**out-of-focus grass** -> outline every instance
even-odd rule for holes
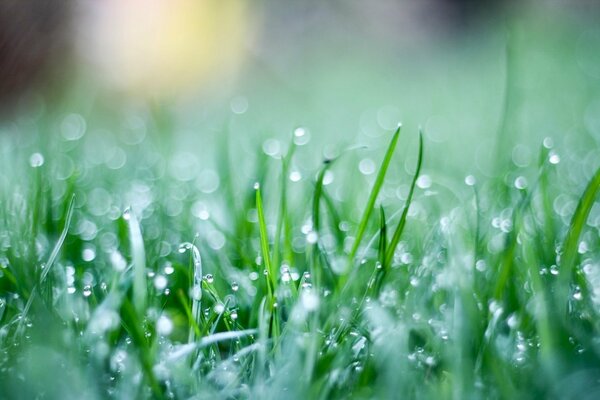
[[[506,53],[489,50],[489,37],[458,59],[440,51],[444,66],[428,71],[407,71],[374,77],[386,68],[385,58],[354,80],[344,76],[310,85],[313,75],[303,77],[315,103],[307,106],[288,93],[263,102],[273,85],[248,82],[245,93],[249,109],[202,114],[192,123],[168,107],[126,111],[120,116],[102,111],[102,103],[75,92],[65,106],[49,104],[6,125],[0,149],[0,398],[209,398],[398,398],[594,398],[600,394],[599,299],[600,289],[598,179],[598,78],[590,74],[586,41],[564,20],[555,36],[535,24],[516,23],[510,32],[506,90],[501,75],[483,86],[485,71],[504,71]],[[455,78],[432,83],[425,78],[444,72]],[[417,120],[425,119],[422,143],[418,135]],[[474,146],[475,138],[484,136],[489,146]],[[331,98],[340,81],[350,86]],[[402,136],[396,130],[399,117],[404,121]],[[416,81],[400,79],[413,74]]]

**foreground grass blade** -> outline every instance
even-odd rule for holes
[[[18,332],[22,331],[23,322],[26,321],[26,317],[36,296],[38,289],[38,285],[43,284],[49,272],[57,258],[66,238],[70,226],[73,213],[75,197],[73,195],[67,209],[64,226],[60,236],[46,264],[46,266],[41,275],[39,283],[35,285],[22,312],[22,316],[20,320]]]
[[[330,168],[331,164],[331,160],[326,160],[323,167],[321,169],[318,174],[315,186],[313,197],[313,207],[312,214],[313,230],[318,233],[320,229],[320,201],[322,196],[323,190],[323,182],[326,172]]]
[[[260,184],[256,183],[255,185],[256,195],[256,205],[258,217],[261,249],[264,265],[268,275],[267,279],[268,297],[268,302],[269,306],[272,311],[272,331],[273,337],[279,337],[280,325],[277,310],[275,307],[276,301],[275,297],[277,288],[277,275],[273,267],[270,257],[268,236],[260,187]]]
[[[354,258],[362,240],[370,217],[374,208],[375,203],[384,181],[386,173],[391,162],[392,157],[398,141],[401,129],[401,125],[399,125],[393,136],[381,165],[374,184],[370,194],[360,222],[358,228],[353,245],[350,252],[350,259]]]
[[[569,225],[569,228],[563,246],[563,253],[560,261],[561,273],[559,294],[562,298],[559,303],[565,305],[569,285],[574,276],[579,240],[581,234],[596,198],[600,189],[600,167],[588,184],[578,203],[577,207]]]
[[[60,236],[49,258],[45,268],[41,276],[40,283],[43,283],[47,276],[51,268],[56,260],[66,238],[73,214],[75,196],[72,197],[67,209],[64,226]]]
[[[289,170],[293,156],[295,152],[296,146],[293,140],[291,140],[289,151],[282,159],[282,165],[280,181],[281,186],[280,191],[280,201],[273,249],[273,264],[278,265],[281,258],[281,239],[284,223],[284,221],[288,218],[287,211],[287,187]]]
[[[130,247],[133,266],[133,304],[138,315],[143,316],[146,308],[147,294],[146,261],[144,245],[139,223],[131,208],[124,211],[123,218],[128,222]]]
[[[412,200],[417,180],[420,174],[423,156],[423,141],[422,134],[420,131],[419,136],[419,146],[416,170],[412,180],[409,193],[401,216],[397,227],[388,246],[385,261],[385,265],[391,265],[395,250],[399,242],[405,226],[409,208]]]

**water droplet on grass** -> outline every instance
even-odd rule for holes
[[[168,285],[168,281],[166,277],[163,275],[159,274],[155,276],[154,281],[154,285],[157,290],[160,291],[164,290],[167,286]]]
[[[374,173],[376,169],[375,163],[371,159],[367,158],[365,158],[359,162],[359,166],[358,167],[360,172],[364,175],[370,175]]]
[[[431,187],[432,183],[432,180],[430,176],[428,175],[423,175],[419,176],[416,182],[416,184],[419,188],[423,189],[427,189]]]
[[[239,284],[237,282],[233,282],[232,281],[231,286],[232,291],[237,292],[239,289]]]
[[[515,188],[522,190],[527,188],[528,183],[526,178],[522,176],[520,176],[515,179],[514,184]]]
[[[214,282],[214,278],[212,274],[206,274],[204,277],[205,281],[210,284]]]
[[[41,167],[44,163],[44,158],[42,154],[38,152],[34,153],[30,156],[29,161],[31,167],[36,168]]]
[[[548,149],[550,149],[554,146],[554,142],[552,138],[550,137],[545,137],[543,141],[543,146]]]
[[[174,325],[171,319],[164,315],[163,315],[158,318],[158,319],[156,323],[156,330],[159,335],[166,336],[170,335],[173,330]]]
[[[225,307],[222,303],[218,303],[214,305],[213,310],[216,314],[221,314],[225,311]]]
[[[170,275],[174,272],[174,268],[170,262],[164,266],[164,273],[168,275]]]
[[[476,183],[476,179],[473,175],[470,175],[466,176],[464,181],[467,186],[474,186]]]
[[[314,311],[318,308],[319,304],[319,297],[312,291],[304,291],[301,298],[302,306],[303,306],[305,310],[309,312]]]

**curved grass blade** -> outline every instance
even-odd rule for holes
[[[378,257],[380,264],[381,262],[382,270],[386,268],[385,260],[387,249],[387,226],[386,222],[385,213],[383,206],[380,206],[380,232],[379,236]]]
[[[395,250],[399,242],[405,226],[408,212],[413,196],[416,183],[421,171],[423,156],[423,142],[422,131],[419,134],[419,145],[417,165],[415,173],[412,180],[409,193],[401,216],[397,227],[387,248],[384,265],[391,265],[391,264]]]
[[[314,191],[313,198],[313,207],[312,214],[313,230],[318,233],[320,228],[320,201],[322,196],[323,190],[323,183],[325,175],[327,171],[331,165],[331,160],[324,160],[324,165],[319,172],[317,178]]]
[[[559,292],[561,297],[560,304],[564,303],[562,299],[566,299],[569,285],[574,276],[575,270],[575,265],[578,252],[578,245],[579,239],[593,205],[600,189],[600,167],[588,184],[584,192],[580,198],[576,209],[570,223],[569,228],[563,246],[563,253],[560,261],[561,273]],[[586,283],[583,279],[580,283]]]
[[[144,245],[140,227],[137,219],[132,210],[129,208],[123,213],[123,217],[127,222],[129,230],[129,236],[130,248],[133,265],[133,304],[138,315],[143,316],[146,308],[147,294],[146,261]]]
[[[280,202],[273,248],[273,265],[279,265],[281,244],[281,239],[284,222],[288,217],[287,212],[287,190],[288,174],[292,159],[296,149],[296,143],[292,140],[287,154],[282,158],[281,181]]]
[[[381,165],[373,187],[370,194],[357,231],[354,242],[349,255],[350,259],[354,259],[363,237],[370,217],[374,208],[375,202],[383,184],[386,173],[389,166],[400,135],[401,125],[399,125],[393,136]]]
[[[47,261],[46,266],[41,275],[39,283],[34,286],[23,310],[17,331],[17,335],[22,332],[23,324],[34,300],[38,291],[38,286],[43,284],[49,272],[57,258],[66,238],[71,222],[73,213],[75,196],[73,195],[67,209],[64,226],[60,236]]]

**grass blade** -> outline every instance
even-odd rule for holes
[[[123,217],[127,222],[129,230],[129,237],[131,254],[133,265],[133,304],[138,315],[143,316],[146,308],[147,294],[146,261],[144,245],[140,227],[137,219],[132,210],[128,207],[123,214]]]
[[[401,216],[397,227],[388,246],[384,265],[391,265],[395,250],[399,242],[405,226],[409,208],[413,198],[415,186],[421,170],[423,157],[423,141],[422,134],[420,131],[419,136],[419,145],[417,165],[415,173],[412,180],[408,196]]]
[[[563,246],[563,253],[560,260],[561,274],[559,285],[560,304],[563,304],[568,292],[568,286],[573,278],[575,270],[575,266],[578,250],[579,239],[596,198],[600,189],[600,167],[588,184],[578,203],[577,207],[569,225],[569,228]]]
[[[362,240],[370,217],[374,208],[375,202],[383,184],[386,173],[389,166],[400,135],[401,125],[399,125],[393,136],[381,165],[373,187],[370,194],[357,231],[354,242],[349,255],[351,260],[354,258]]]

